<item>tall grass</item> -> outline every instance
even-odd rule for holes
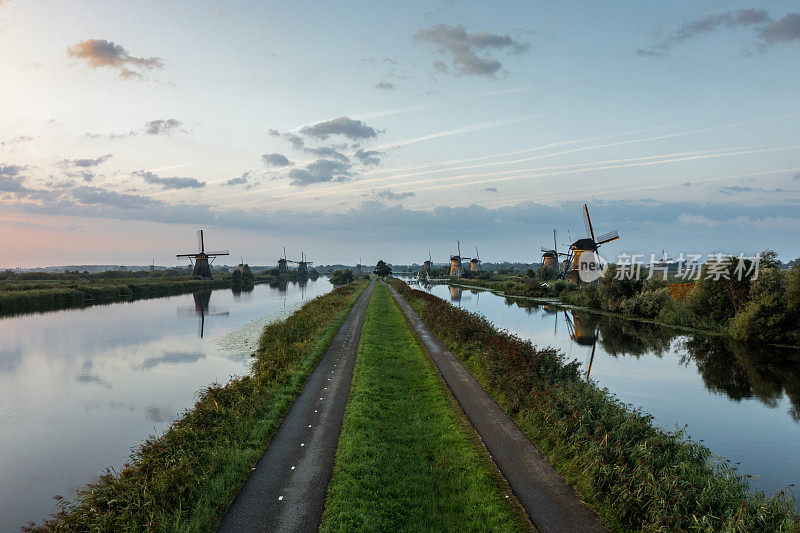
[[[727,462],[716,459],[707,448],[682,434],[662,431],[653,425],[651,416],[622,403],[607,391],[580,379],[577,362],[568,362],[562,353],[552,349],[538,349],[529,342],[495,328],[484,318],[454,307],[431,294],[411,289],[397,279],[397,288],[431,328],[466,365],[505,410],[545,453],[557,469],[612,528],[651,531],[799,531],[800,521],[791,494],[781,493],[772,497],[750,494],[746,476],[739,476]]]
[[[263,332],[251,372],[224,385],[213,384],[201,393],[198,401],[161,436],[152,436],[134,452],[130,462],[119,473],[109,472],[80,493],[76,500],[64,503],[59,515],[32,531],[213,531],[254,464],[263,451],[311,372],[367,283],[362,282],[344,286],[311,301],[284,321],[269,325]]]

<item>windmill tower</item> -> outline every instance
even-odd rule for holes
[[[431,271],[432,265],[432,260],[431,255],[429,250],[429,260],[424,261],[423,268],[424,271],[429,272]]]
[[[288,273],[288,266],[286,258],[285,245],[283,248],[283,257],[278,260],[277,264],[277,268],[281,274],[285,274]]]
[[[466,259],[461,257],[460,252],[460,241],[457,241],[458,251],[457,255],[450,255],[450,271],[449,273],[450,277],[461,278],[463,273],[462,266],[462,259]]]
[[[542,255],[542,267],[547,267],[552,268],[555,272],[559,272],[563,269],[559,258],[562,256],[568,257],[570,255],[566,253],[559,253],[557,250],[557,244],[556,229],[553,227],[554,243],[554,248],[552,249],[541,247]]]
[[[176,255],[177,258],[185,258],[194,259],[194,266],[192,275],[201,277],[203,279],[212,279],[212,275],[210,265],[217,256],[229,255],[229,251],[206,252],[204,246],[203,230],[201,228],[198,232],[198,247],[199,251],[195,253],[181,254]]]
[[[620,238],[618,230],[614,230],[595,238],[593,227],[589,213],[588,204],[584,204],[583,212],[583,216],[587,237],[578,240],[571,244],[569,248],[571,256],[571,269],[569,275],[569,279],[578,283],[582,282],[579,275],[580,267],[580,259],[582,254],[588,252],[595,254],[601,245],[618,239]]]
[[[470,271],[474,273],[478,272],[480,270],[480,266],[481,262],[479,258],[479,255],[477,245],[476,248],[476,258],[473,258],[470,262]]]
[[[360,274],[362,273],[362,264],[361,262],[362,260],[360,256],[358,264],[356,265],[356,269],[355,273]]]

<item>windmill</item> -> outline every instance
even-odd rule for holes
[[[469,260],[470,258],[466,257],[462,257],[460,251],[460,241],[457,241],[458,250],[458,254],[454,256],[452,254],[450,257],[450,277],[454,277],[458,278],[462,277],[463,272],[462,265],[462,260]]]
[[[423,270],[427,271],[425,272],[430,272],[430,271],[432,267],[432,260],[431,255],[429,250],[429,260],[424,261],[423,266]]]
[[[179,306],[177,309],[178,316],[198,316],[198,336],[203,338],[204,332],[205,320],[207,316],[230,316],[229,310],[220,310],[210,305],[211,294],[211,290],[196,292],[192,294],[194,306]]]
[[[596,346],[598,339],[598,324],[597,319],[592,315],[588,314],[580,314],[574,310],[571,310],[572,318],[571,322],[565,309],[565,317],[570,335],[571,339],[577,344],[581,346],[592,347],[587,356],[587,360],[585,364],[587,381],[590,377],[594,358],[596,351]]]
[[[288,261],[297,264],[298,273],[301,275],[308,275],[308,266],[314,263],[306,260],[305,252],[301,252],[301,261]]]
[[[283,257],[278,259],[277,268],[281,274],[289,273],[288,272],[288,266],[286,258],[285,245],[283,248]]]
[[[203,279],[212,279],[209,257],[212,263],[217,256],[229,255],[229,251],[206,252],[204,246],[203,230],[201,228],[198,232],[198,245],[199,251],[195,253],[181,254],[176,255],[177,258],[187,258],[194,259],[194,266],[192,275],[201,277]]]
[[[474,273],[479,271],[481,262],[479,258],[479,255],[477,245],[476,248],[476,258],[471,259],[470,264],[470,272]]]
[[[618,230],[614,230],[596,237],[595,236],[588,208],[588,204],[584,204],[583,211],[583,216],[587,237],[579,239],[571,244],[569,248],[571,256],[571,270],[569,274],[569,279],[578,283],[582,282],[579,275],[580,267],[580,258],[583,253],[589,252],[596,256],[596,252],[601,245],[616,240],[620,238]]]
[[[569,253],[559,253],[557,249],[557,244],[556,229],[553,227],[554,243],[554,249],[548,249],[544,247],[541,247],[542,255],[542,267],[550,267],[556,272],[561,272],[559,256],[569,257]]]
[[[362,269],[361,258],[360,256],[358,264],[356,266],[356,273],[360,274],[362,273]]]

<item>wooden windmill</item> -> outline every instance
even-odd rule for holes
[[[559,259],[561,256],[568,257],[569,253],[559,253],[557,249],[557,244],[556,229],[553,227],[554,243],[554,249],[548,249],[544,247],[541,247],[542,255],[542,267],[551,267],[555,272],[559,272],[562,270]]]
[[[480,270],[480,266],[481,262],[479,258],[479,255],[477,245],[476,248],[476,258],[471,259],[470,264],[470,271],[474,273],[478,272]]]
[[[176,255],[177,258],[185,258],[194,259],[193,276],[198,276],[204,279],[212,280],[212,275],[210,265],[216,257],[220,256],[229,255],[229,251],[206,252],[204,246],[203,230],[201,228],[198,232],[198,247],[199,251],[195,253],[181,254]]]
[[[423,266],[423,270],[427,272],[430,272],[432,267],[432,260],[431,255],[429,250],[429,259],[425,261],[424,262]]]
[[[460,254],[460,241],[457,241],[458,251],[458,255],[450,255],[450,277],[461,278],[463,273],[462,264],[462,260],[469,260],[469,258],[462,257]]]
[[[297,264],[298,272],[301,275],[308,275],[308,266],[314,263],[306,260],[305,252],[301,252],[301,261],[289,261],[296,264]]]
[[[286,258],[285,245],[283,248],[283,257],[278,260],[277,266],[278,270],[281,274],[285,274],[288,273],[288,266]]]
[[[355,273],[360,274],[362,273],[362,260],[360,256],[358,264],[357,263]]]
[[[583,212],[583,216],[587,237],[577,240],[569,246],[571,269],[569,275],[569,279],[579,284],[581,280],[579,275],[581,255],[586,252],[596,253],[599,247],[604,244],[620,238],[618,230],[614,230],[595,238],[593,227],[589,213],[588,204],[584,204]]]

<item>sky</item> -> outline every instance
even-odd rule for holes
[[[204,228],[208,247],[232,251],[228,263],[272,264],[286,247],[290,260],[304,252],[318,264],[388,261],[397,264],[446,261],[460,239],[464,256],[478,247],[481,260],[536,262],[557,228],[559,248],[584,235],[581,207],[587,202],[598,233],[618,229],[622,237],[600,250],[607,259],[624,254],[754,253],[772,247],[785,262],[800,255],[800,8],[796,1],[744,2],[403,2],[269,2],[0,0],[0,268],[74,264],[182,264],[174,254],[196,251],[196,229]]]

